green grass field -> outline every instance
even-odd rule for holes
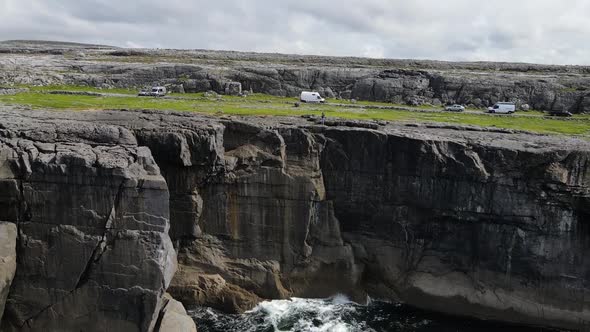
[[[65,85],[51,85],[49,86],[31,86],[33,87],[25,86],[21,86],[19,87],[27,88],[33,92],[39,92],[41,93],[49,91],[69,91],[86,92],[109,93],[126,94],[135,95],[138,93],[137,89],[125,89],[119,88],[105,89],[101,89],[94,87],[83,86]]]
[[[590,117],[586,115],[577,116],[569,120],[556,119],[539,116],[492,115],[467,113],[427,112],[386,109],[371,109],[370,106],[396,106],[388,103],[358,102],[353,107],[337,106],[333,104],[345,104],[341,101],[331,100],[326,104],[303,104],[299,107],[292,106],[298,99],[257,94],[246,97],[221,96],[217,98],[206,98],[203,93],[189,94],[177,94],[167,98],[137,97],[136,90],[116,89],[108,90],[84,87],[60,86],[34,87],[28,91],[14,95],[0,96],[0,104],[23,105],[36,109],[61,109],[84,110],[117,109],[145,109],[186,111],[213,114],[271,116],[321,115],[323,111],[327,117],[337,118],[369,120],[383,120],[399,122],[428,122],[445,123],[524,130],[541,133],[590,136]],[[95,96],[48,94],[49,90],[87,91],[122,94],[115,96]]]

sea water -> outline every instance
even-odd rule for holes
[[[327,299],[306,299],[296,298],[263,302],[252,310],[242,314],[234,315],[224,314],[210,308],[195,308],[188,311],[197,324],[199,332],[228,332],[233,331],[256,332],[276,332],[280,331],[299,332],[373,332],[406,331],[410,332],[435,331],[451,332],[468,331],[551,331],[538,328],[527,328],[485,321],[443,315],[413,308],[402,304],[377,301],[369,301],[367,305],[362,305],[349,301],[345,296],[337,296]]]

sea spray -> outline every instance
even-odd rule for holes
[[[412,332],[435,331],[451,332],[464,331],[497,331],[517,328],[520,331],[543,331],[537,328],[531,329],[444,315],[416,309],[399,303],[391,303],[379,301],[368,298],[365,306],[353,302],[345,296],[338,295],[328,299],[306,299],[296,298],[263,302],[251,310],[241,315],[230,315],[221,313],[209,308],[194,308],[188,312],[195,320],[200,332],[311,332],[366,332],[405,331]]]

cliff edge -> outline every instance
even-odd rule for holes
[[[574,138],[438,126],[411,126],[380,123],[344,122],[322,126],[302,118],[211,117],[183,113],[114,111],[57,112],[22,110],[3,107],[0,113],[0,185],[13,191],[0,194],[1,220],[18,225],[17,267],[6,305],[2,326],[16,330],[75,330],[81,328],[150,331],[163,322],[160,316],[166,290],[185,305],[205,305],[236,312],[249,309],[262,299],[328,296],[342,292],[360,301],[369,297],[394,300],[447,313],[525,324],[580,329],[590,322],[589,291],[590,263],[586,257],[590,244],[590,142]]]

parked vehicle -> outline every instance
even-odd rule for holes
[[[325,99],[321,97],[319,93],[317,92],[309,92],[303,91],[300,96],[300,100],[301,102],[310,103],[324,103]]]
[[[152,89],[150,93],[150,96],[154,96],[158,97],[165,96],[167,93],[167,91],[165,87],[159,86],[155,86],[157,87],[152,87]]]
[[[445,107],[445,109],[446,111],[461,112],[465,111],[465,107],[461,105],[457,104],[456,104]]]
[[[488,108],[488,112],[490,113],[511,114],[515,112],[516,110],[516,106],[514,103],[506,102],[498,102],[493,106]]]
[[[554,111],[550,111],[549,114],[551,116],[569,117],[570,117],[573,115],[572,113],[568,111],[558,110],[552,110]]]
[[[159,97],[164,96],[167,94],[167,90],[165,87],[159,86],[155,86],[150,89],[142,89],[138,94],[138,96],[152,96]]]

